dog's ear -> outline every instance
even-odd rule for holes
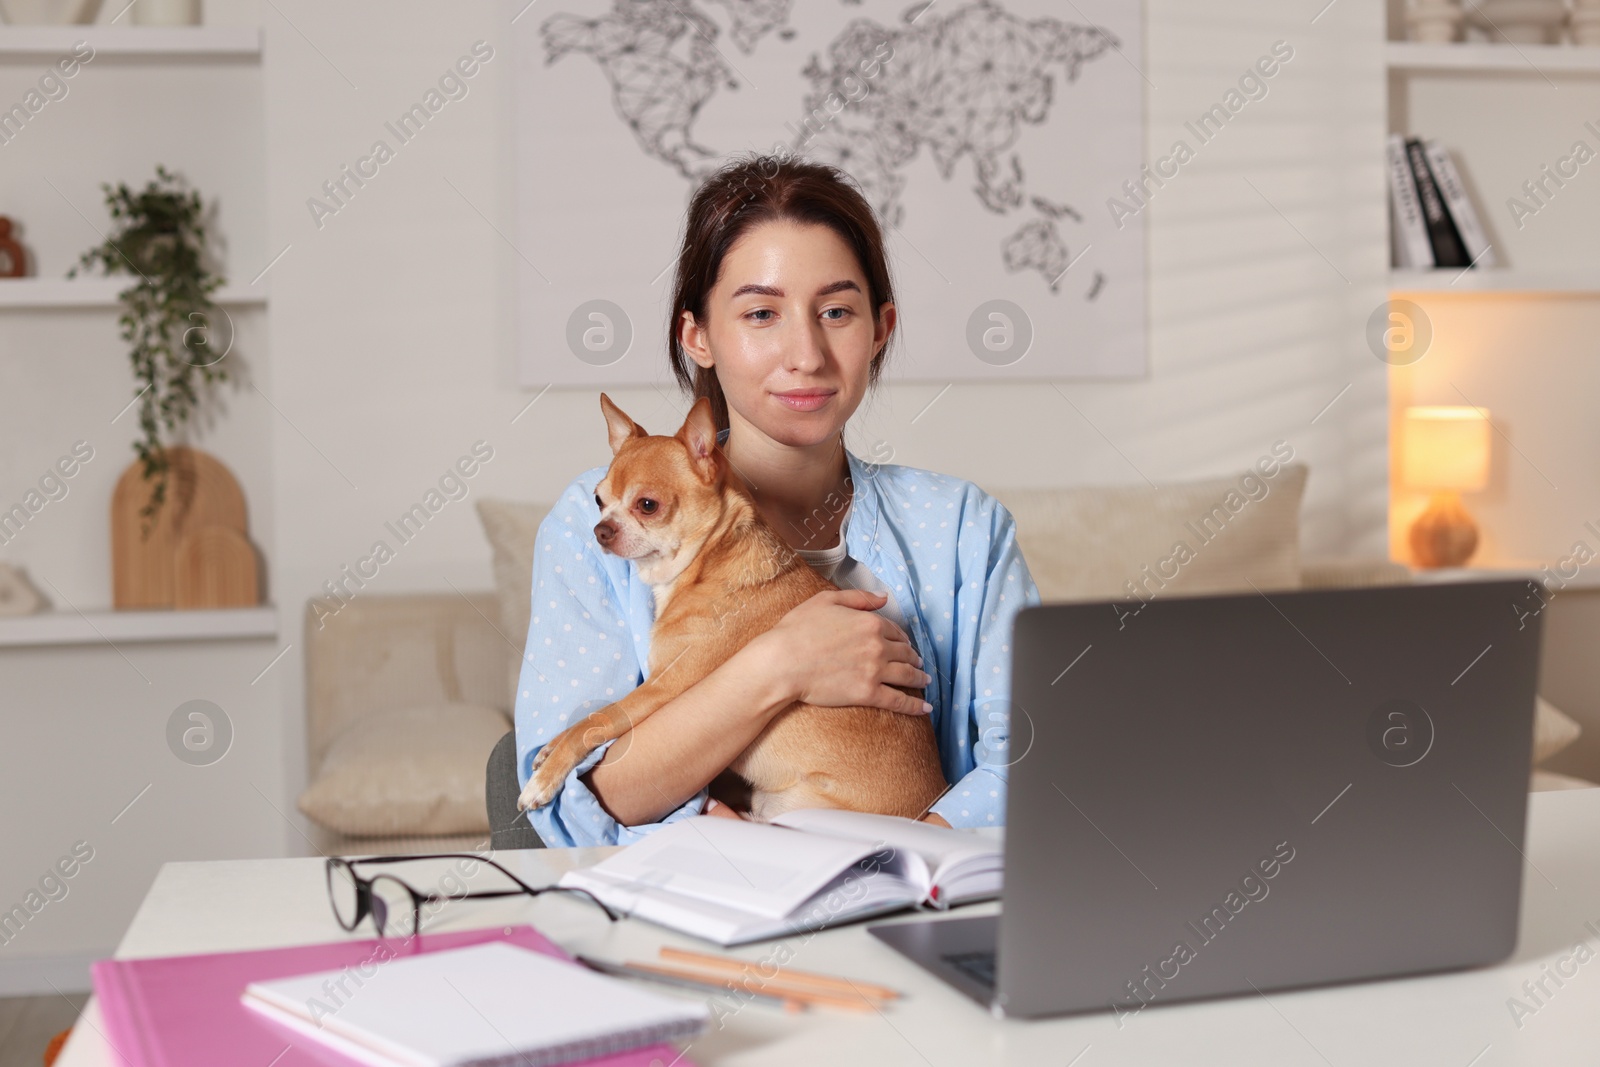
[[[601,409],[608,425],[609,443],[614,454],[619,451],[623,444],[635,437],[649,436],[644,429],[638,425],[618,407],[602,392],[600,396]]]
[[[689,452],[691,463],[698,477],[707,484],[714,482],[718,471],[717,435],[709,398],[701,396],[695,402],[677,436]]]

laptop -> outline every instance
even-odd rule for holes
[[[1533,716],[1542,627],[1530,581],[1499,580],[1387,587],[1154,598],[1132,613],[1127,602],[1057,603],[1025,607],[1013,621],[1009,743],[987,756],[1008,766],[1004,891],[999,914],[875,924],[869,932],[1001,1016],[1021,1018],[1107,1010],[1123,1021],[1154,1006],[1200,998],[1470,967],[1503,960],[1516,946]]]

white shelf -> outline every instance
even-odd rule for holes
[[[246,608],[207,610],[118,611],[106,610],[80,613],[69,610],[55,610],[24,616],[0,618],[0,648],[57,645],[81,645],[175,641],[202,641],[278,637],[278,610],[271,605]]]
[[[1461,567],[1429,568],[1410,567],[1412,581],[1421,583],[1508,579],[1543,580],[1546,565],[1550,570],[1551,578],[1546,587],[1555,590],[1600,589],[1600,567],[1588,566],[1568,567],[1569,572],[1576,572],[1569,578],[1563,578],[1557,563],[1546,564],[1535,561],[1502,561],[1485,564],[1471,564]]]
[[[1389,71],[1399,73],[1452,72],[1521,73],[1534,76],[1553,73],[1600,74],[1600,47],[1559,44],[1547,45],[1471,42],[1435,44],[1429,43],[1391,41],[1386,44],[1386,60]]]
[[[79,41],[87,42],[95,51],[96,58],[108,56],[244,58],[259,61],[262,49],[260,28],[254,27],[149,27],[90,25],[67,25],[63,26],[0,26],[0,60],[17,57],[54,57],[70,54]]]
[[[1574,267],[1542,269],[1514,268],[1475,269],[1443,268],[1424,270],[1392,269],[1389,275],[1390,292],[1457,293],[1505,292],[1600,294],[1600,268]]]
[[[107,278],[99,277],[74,279],[56,278],[0,278],[0,308],[110,308],[118,306],[118,293],[127,288],[134,280],[131,275]],[[266,286],[262,284],[257,286],[225,285],[213,295],[216,304],[238,306],[265,305],[267,299]]]

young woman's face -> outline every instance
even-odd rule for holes
[[[698,325],[686,310],[679,323],[681,344],[699,366],[715,368],[733,420],[747,422],[776,442],[796,446],[816,445],[836,437],[865,395],[872,357],[888,339],[896,316],[891,303],[876,318],[871,310],[867,279],[850,246],[828,227],[781,222],[765,223],[746,232],[724,255],[717,283],[707,298],[706,323]],[[797,391],[814,395],[784,397]]]

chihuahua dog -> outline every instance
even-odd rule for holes
[[[549,804],[571,772],[592,749],[625,733],[715,669],[756,636],[772,628],[792,608],[821,591],[838,588],[801,559],[761,517],[745,483],[718,448],[709,399],[698,398],[675,437],[650,436],[602,393],[600,399],[614,458],[595,495],[602,516],[593,533],[604,551],[635,561],[640,578],[651,586],[657,607],[650,641],[650,676],[626,696],[569,726],[538,751],[518,806],[527,810]],[[821,707],[797,701],[778,713],[712,785],[712,792],[760,822],[795,808],[838,808],[918,818],[946,788],[929,717],[870,707]],[[921,690],[895,686],[920,698]]]

